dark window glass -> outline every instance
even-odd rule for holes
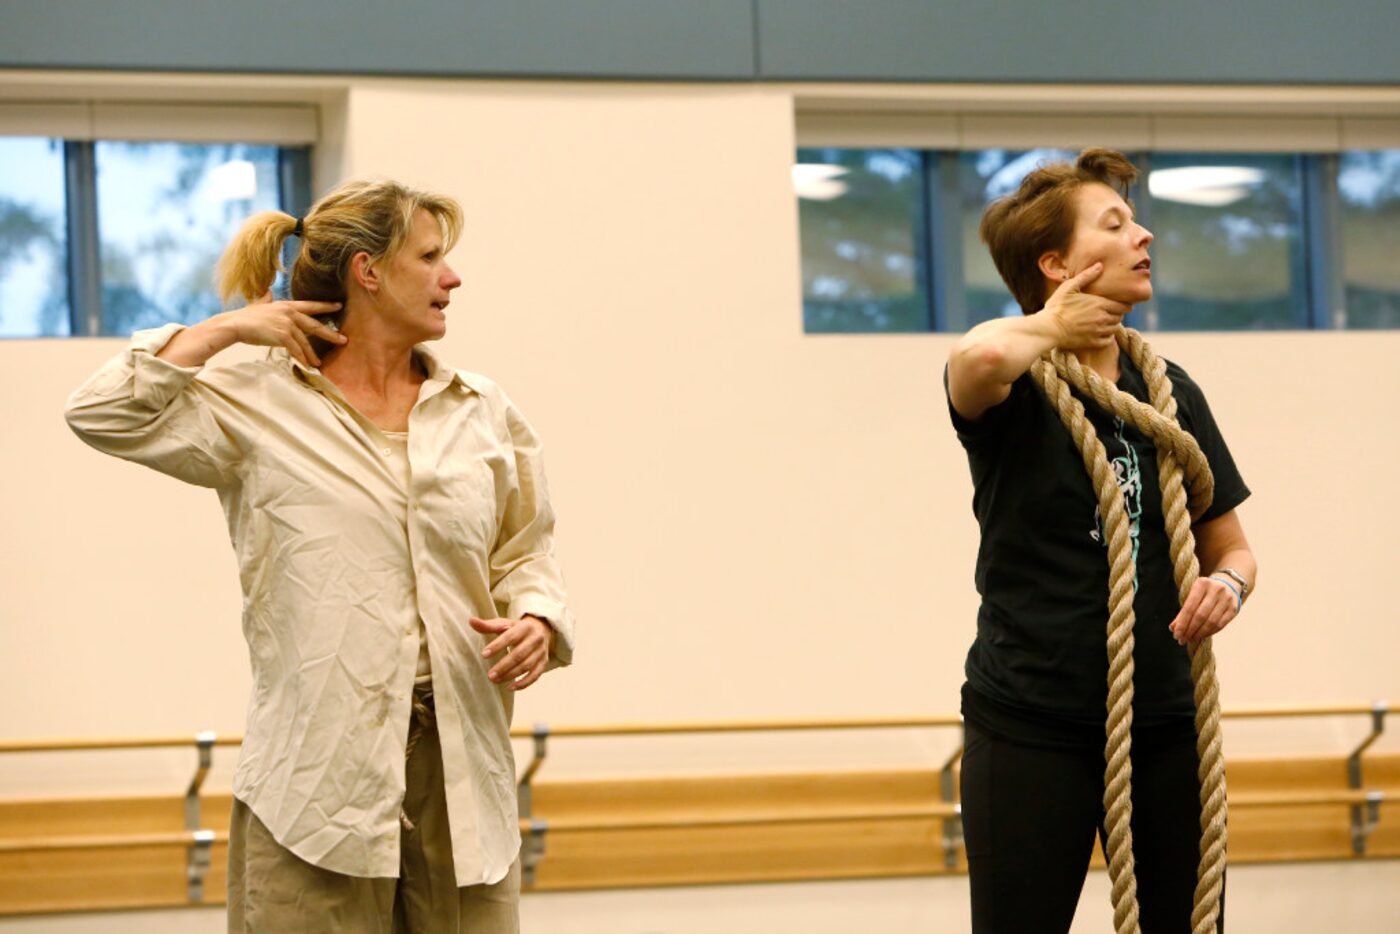
[[[1344,152],[1340,155],[1337,185],[1339,195],[1345,299],[1345,320],[1337,323],[1348,328],[1400,328],[1400,150]]]
[[[70,331],[66,260],[66,209],[63,144],[61,140],[29,137],[0,137],[0,337],[66,336]]]
[[[1160,330],[1239,330],[1308,327],[1308,298],[1303,246],[1301,158],[1293,155],[1160,153],[1154,154],[1148,185],[1151,201],[1147,223],[1157,238],[1152,246],[1155,314],[1149,316],[1147,327]]]
[[[923,255],[924,175],[920,153],[911,150],[835,149],[800,149],[792,177],[799,198],[805,331],[812,332],[910,332],[930,330],[931,325]]]
[[[118,335],[172,321],[194,323],[222,310],[214,287],[214,270],[221,253],[243,220],[256,211],[279,209],[278,148],[261,145],[101,142],[96,143],[98,219],[101,248],[103,333]]]

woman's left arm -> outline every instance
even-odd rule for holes
[[[470,621],[476,631],[497,637],[485,648],[484,657],[491,658],[510,646],[512,654],[500,659],[490,672],[491,680],[520,690],[534,683],[547,670],[571,663],[574,640],[574,618],[567,604],[565,585],[554,552],[554,515],[549,499],[539,438],[520,412],[502,395],[502,402],[516,467],[515,484],[506,494],[499,535],[489,555],[491,595],[500,619]]]
[[[1181,610],[1169,626],[1179,644],[1195,643],[1218,633],[1238,615],[1245,597],[1254,590],[1257,577],[1257,566],[1236,511],[1232,510],[1222,515],[1194,526],[1196,552],[1201,572]],[[1226,568],[1242,577],[1247,587],[1242,585],[1232,574],[1223,573]]]

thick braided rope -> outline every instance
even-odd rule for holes
[[[1130,825],[1133,614],[1131,551],[1122,499],[1101,442],[1084,415],[1083,405],[1068,391],[1071,384],[1106,410],[1134,425],[1155,442],[1173,570],[1183,604],[1200,572],[1190,523],[1207,509],[1213,496],[1213,477],[1197,442],[1176,424],[1176,405],[1164,363],[1137,332],[1122,328],[1118,341],[1146,378],[1152,405],[1148,406],[1108,384],[1072,356],[1055,351],[1036,363],[1031,372],[1073,437],[1094,484],[1107,537],[1110,569],[1108,641],[1109,683],[1104,801],[1116,932],[1134,934],[1139,930]],[[1225,861],[1226,802],[1217,677],[1209,638],[1191,648],[1198,740],[1202,840],[1192,919],[1193,934],[1207,934],[1215,928]]]
[[[1108,842],[1108,859],[1117,934],[1137,934],[1139,928],[1133,853],[1131,845],[1131,783],[1130,732],[1132,721],[1133,675],[1133,577],[1129,525],[1122,498],[1102,444],[1085,415],[1082,403],[1070,393],[1068,384],[1058,377],[1054,365],[1044,358],[1033,365],[1031,371],[1072,436],[1093,483],[1108,545],[1109,575],[1109,617],[1107,629],[1109,698],[1108,703],[1104,801]]]

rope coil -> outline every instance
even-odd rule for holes
[[[1165,364],[1137,331],[1120,327],[1117,341],[1146,379],[1151,406],[1119,390],[1070,355],[1054,349],[1035,363],[1029,371],[1072,436],[1095,489],[1108,548],[1109,580],[1107,643],[1109,660],[1104,793],[1109,871],[1117,934],[1140,934],[1131,828],[1131,738],[1134,662],[1133,564],[1128,521],[1122,497],[1102,443],[1070,386],[1105,410],[1137,428],[1152,441],[1156,450],[1164,517],[1179,600],[1183,605],[1200,573],[1191,523],[1202,515],[1213,500],[1213,475],[1198,442],[1176,422],[1177,406]],[[1194,686],[1202,832],[1191,923],[1193,934],[1209,934],[1216,929],[1222,880],[1226,861],[1226,796],[1224,760],[1220,732],[1219,685],[1210,637],[1188,647]]]

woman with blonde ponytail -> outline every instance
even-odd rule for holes
[[[1180,367],[1158,358],[1139,335],[1121,325],[1131,307],[1152,297],[1151,233],[1138,223],[1127,194],[1137,170],[1118,152],[1090,148],[1072,164],[1049,164],[1029,173],[1016,192],[988,207],[980,230],[998,269],[1025,314],[973,327],[952,349],[945,374],[951,420],[970,461],[981,540],[975,575],[981,603],[962,694],[966,741],[961,774],[962,808],[975,934],[1069,931],[1097,834],[1107,851],[1117,934],[1223,931],[1225,798],[1212,638],[1237,619],[1258,573],[1236,509],[1249,495],[1200,388]]]
[[[351,181],[322,198],[302,219],[270,211],[249,218],[218,266],[221,294],[249,303],[189,327],[174,324],[142,333],[71,395],[65,415],[77,435],[95,448],[219,492],[240,568],[254,691],[234,787],[228,866],[230,931],[518,931],[519,839],[510,725],[513,695],[572,658],[573,620],[553,549],[553,518],[537,435],[502,390],[486,377],[446,366],[426,344],[445,335],[450,294],[461,282],[445,258],[461,231],[461,210],[453,200],[386,181]],[[219,351],[239,343],[272,348],[264,360],[206,367]],[[288,240],[296,243],[287,301],[270,294]]]

